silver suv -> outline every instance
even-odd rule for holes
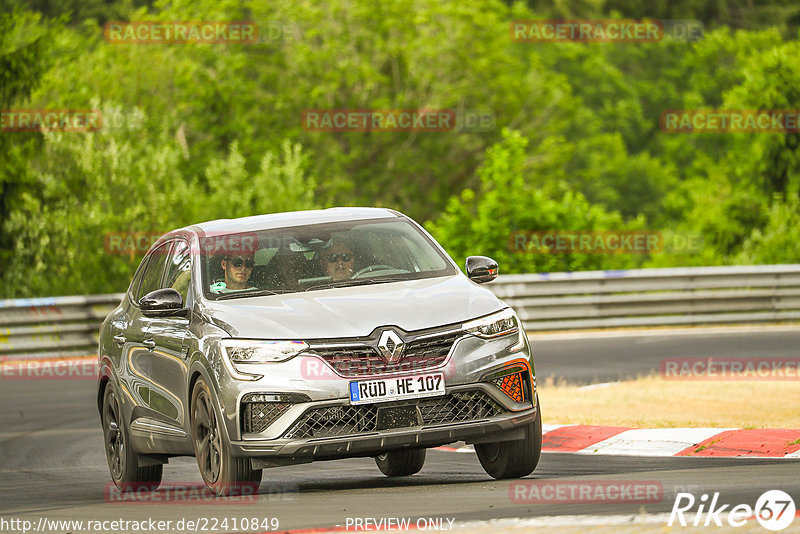
[[[372,457],[386,476],[409,476],[422,469],[427,448],[463,441],[473,443],[483,469],[495,479],[530,475],[539,461],[542,431],[530,345],[516,313],[479,284],[495,279],[499,268],[493,260],[477,255],[466,259],[466,277],[438,243],[418,224],[394,210],[369,208],[336,208],[207,222],[176,230],[161,237],[145,255],[120,305],[104,321],[100,334],[97,402],[102,422],[108,463],[114,483],[123,490],[160,484],[164,464],[174,456],[195,456],[205,485],[220,496],[258,487],[264,468],[350,457]]]

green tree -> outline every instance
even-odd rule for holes
[[[2,277],[10,297],[37,295],[88,294],[122,291],[126,286],[142,254],[120,256],[107,247],[109,235],[145,232],[163,232],[199,221],[315,207],[313,196],[314,179],[307,174],[305,156],[300,146],[287,142],[264,155],[258,172],[249,174],[234,142],[227,158],[211,160],[205,173],[209,181],[194,179],[188,172],[181,146],[166,128],[151,140],[136,130],[137,121],[128,121],[120,128],[105,127],[99,132],[50,132],[44,134],[43,157],[30,162],[30,175],[35,177],[36,187],[22,192],[7,221],[7,227],[14,238],[13,255]],[[121,113],[121,107],[93,102],[103,115],[110,117]]]
[[[39,14],[15,9],[9,12],[0,12],[0,110],[6,110],[25,103],[34,89],[39,85],[43,72],[49,67],[48,54],[60,21],[45,22]],[[6,271],[12,256],[14,236],[7,223],[14,207],[19,203],[21,194],[32,185],[33,180],[27,171],[27,161],[35,156],[40,145],[41,137],[38,133],[16,132],[0,132],[0,272]]]
[[[537,172],[526,164],[526,148],[529,143],[519,132],[505,130],[502,141],[490,148],[478,172],[480,184],[478,192],[468,189],[450,199],[446,209],[440,218],[427,222],[426,227],[456,260],[462,261],[469,255],[487,255],[499,262],[502,272],[509,273],[599,269],[604,268],[628,268],[639,264],[642,260],[629,255],[581,254],[530,254],[514,252],[511,240],[514,231],[576,231],[641,229],[643,221],[638,220],[631,224],[624,223],[619,213],[606,211],[603,207],[589,203],[581,193],[567,192],[560,196],[553,196],[530,185],[525,177],[529,172]]]

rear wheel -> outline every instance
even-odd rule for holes
[[[122,415],[120,403],[115,386],[109,381],[105,388],[102,415],[105,450],[110,472],[115,485],[122,491],[133,491],[143,488],[154,491],[161,483],[163,472],[163,464],[139,467],[139,455],[131,448],[127,426]]]
[[[540,408],[537,396],[537,413],[535,421],[526,426],[524,439],[482,444],[476,444],[475,449],[479,460],[486,473],[496,479],[517,478],[527,476],[535,470],[540,457],[542,445],[542,428]]]
[[[229,444],[222,431],[209,387],[203,379],[199,378],[195,384],[192,394],[191,417],[195,455],[202,478],[209,489],[218,495],[248,495],[257,494],[263,471],[251,469],[249,458],[234,457],[231,453]]]
[[[409,450],[394,451],[388,452],[375,457],[376,464],[383,474],[389,477],[407,476],[412,475],[420,471],[424,464],[426,456],[426,449],[407,449]]]

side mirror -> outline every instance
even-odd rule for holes
[[[152,291],[141,298],[139,304],[145,315],[156,316],[184,315],[187,310],[183,307],[183,303],[181,295],[178,291],[172,288],[165,288]]]
[[[483,283],[492,281],[497,277],[499,270],[497,262],[485,256],[471,256],[466,259],[466,273],[469,279],[477,283]]]

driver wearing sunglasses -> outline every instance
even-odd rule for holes
[[[252,274],[254,263],[253,256],[235,255],[224,257],[221,261],[221,265],[224,271],[224,277],[225,287],[219,292],[224,293],[231,291],[257,289],[248,282]]]
[[[323,269],[326,275],[331,277],[332,281],[340,281],[349,279],[353,276],[354,255],[352,249],[346,244],[340,241],[335,243],[326,251],[321,256]]]

